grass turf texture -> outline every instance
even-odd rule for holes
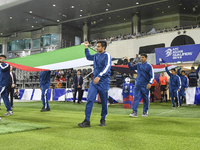
[[[99,127],[100,119],[101,104],[94,104],[91,120],[91,128],[81,128],[77,125],[84,120],[84,115],[85,103],[80,105],[67,102],[50,102],[51,112],[40,112],[42,104],[41,102],[25,102],[21,103],[15,103],[14,116],[2,116],[5,112],[5,108],[1,107],[0,113],[2,117],[2,121],[6,120],[9,121],[14,121],[22,123],[36,124],[51,127],[44,129],[36,130],[25,132],[20,132],[9,134],[0,135],[0,147],[2,150],[7,149],[16,149],[14,150],[31,149],[51,150],[84,149],[92,150],[95,149],[107,149],[111,150],[122,149],[130,149],[155,150],[164,149],[168,150],[171,149],[175,150],[178,149],[182,150],[186,149],[195,150],[200,149],[200,106],[184,106],[174,109],[171,108],[171,103],[156,103],[150,104],[149,116],[145,118],[141,117],[143,105],[140,105],[138,111],[138,118],[131,118],[128,116],[131,111],[130,109],[122,109],[122,105],[111,105],[108,107],[109,113],[107,117],[106,127]]]
[[[33,130],[48,128],[49,127],[41,125],[30,123],[22,123],[14,121],[9,121],[5,119],[4,118],[1,122],[0,120],[0,135],[3,134],[13,133],[17,132],[21,132]]]

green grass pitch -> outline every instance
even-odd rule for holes
[[[200,150],[200,106],[184,106],[174,109],[171,108],[171,103],[150,103],[149,116],[145,118],[141,117],[143,105],[140,105],[138,111],[138,118],[132,118],[128,116],[132,111],[131,109],[123,109],[121,105],[108,105],[108,115],[106,119],[106,127],[99,127],[100,119],[101,105],[95,103],[93,109],[91,117],[91,128],[82,128],[78,127],[78,123],[82,122],[84,118],[85,103],[79,104],[73,104],[69,102],[50,102],[51,112],[39,112],[42,107],[42,102],[21,102],[19,103],[15,103],[14,116],[2,116],[6,112],[3,105],[1,106],[0,115],[2,119],[0,123],[0,149],[3,150],[9,149],[18,150],[92,150],[141,150]],[[24,132],[14,131],[18,127],[24,128]],[[1,134],[6,130],[13,130],[13,133]],[[37,127],[27,130],[28,126],[35,126]],[[7,127],[5,124],[7,121]],[[43,127],[49,127],[47,128],[41,128]]]

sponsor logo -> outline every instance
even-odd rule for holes
[[[184,52],[183,50],[179,50],[179,48],[177,47],[172,49],[170,48],[169,47],[166,51],[165,49],[165,54],[166,56],[164,57],[170,57],[171,55],[172,59],[182,59],[184,55],[185,57],[189,56],[192,56],[193,54],[193,52]]]
[[[172,55],[172,49],[168,49],[164,52],[166,52],[166,57],[168,57]]]

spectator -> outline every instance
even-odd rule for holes
[[[172,103],[172,108],[175,108],[174,97],[175,99],[175,101],[178,108],[179,106],[179,99],[178,101],[179,97],[179,94],[178,94],[181,88],[181,82],[180,77],[176,75],[176,71],[175,69],[171,69],[171,74],[169,71],[167,67],[167,63],[165,63],[165,69],[167,73],[170,77],[170,92]]]
[[[138,64],[136,63],[140,62],[140,58],[138,54],[136,54],[136,58],[134,58],[133,63]]]
[[[66,82],[66,80],[63,75],[61,75],[60,80],[62,82]]]
[[[160,87],[161,95],[161,103],[164,99],[164,95],[165,97],[166,103],[167,101],[167,90],[166,92],[168,83],[168,79],[165,75],[164,77],[164,73],[162,72],[160,77],[159,78]]]
[[[63,75],[61,75],[60,80],[60,81],[62,84],[63,89],[65,86],[66,88],[66,80]]]
[[[122,87],[123,81],[123,75],[120,73],[118,71],[116,77],[115,75],[116,82],[116,86],[120,88]]]
[[[57,71],[54,73],[56,77],[59,73],[59,70],[55,70]]]
[[[190,29],[193,29],[193,25],[192,26],[191,24]]]
[[[183,26],[182,25],[179,29],[179,30],[183,30]]]
[[[62,83],[60,81],[56,76],[54,80],[54,85],[56,89],[58,89],[62,87]]]
[[[65,78],[68,79],[71,77],[71,70],[69,69],[67,69],[66,73]]]
[[[65,74],[64,73],[62,70],[61,70],[60,69],[58,73],[60,76]]]
[[[79,94],[78,95],[78,104],[82,103],[81,102],[81,92],[83,81],[83,77],[81,75],[80,71],[78,71],[76,76],[74,78],[74,98],[73,103],[75,103],[76,97],[77,90]]]
[[[16,99],[20,99],[20,91],[19,93],[18,88],[16,88],[16,92],[14,94],[14,98]]]
[[[9,83],[7,87],[7,92],[9,97],[10,94],[10,102],[11,108],[14,108],[13,103],[13,99],[14,89],[16,85],[16,76],[14,72],[12,72],[12,68],[13,69],[11,65],[10,67],[10,72]]]
[[[196,27],[197,28],[199,28],[200,27],[198,23]]]

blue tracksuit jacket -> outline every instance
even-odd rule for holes
[[[5,105],[7,109],[7,113],[9,111],[11,111],[11,107],[8,96],[7,92],[7,88],[5,88],[9,85],[10,73],[10,65],[6,63],[0,63],[0,101],[2,96]]]
[[[165,67],[165,69],[167,73],[170,77],[170,91],[173,90],[174,91],[178,91],[176,90],[181,89],[181,81],[179,76],[178,75],[174,75],[170,73],[167,67]]]
[[[9,83],[10,75],[10,65],[6,63],[2,63],[2,65],[0,62],[0,86],[4,87],[5,85],[7,87]]]
[[[131,70],[137,70],[137,72],[136,85],[147,86],[148,83],[152,84],[154,79],[154,72],[152,67],[149,63],[145,62],[144,64],[140,63],[138,63],[132,66],[130,62],[129,61],[128,65]]]
[[[85,49],[85,53],[87,60],[94,61],[94,69],[93,76],[94,74],[93,81],[96,77],[100,77],[100,80],[98,84],[105,84],[104,89],[107,90],[109,89],[110,80],[111,70],[111,61],[112,63],[111,56],[105,51],[103,54],[102,52],[99,56],[99,53],[97,53],[93,55],[90,54],[88,49]]]
[[[48,88],[49,88],[50,84],[50,77],[51,71],[41,71],[40,76],[40,87],[44,87],[44,86]]]
[[[188,88],[188,83],[189,85],[188,81],[189,82],[188,78],[186,76],[182,76],[180,72],[181,68],[179,68],[178,71],[178,76],[180,76],[181,82],[181,92],[182,90],[185,91],[185,88]]]

